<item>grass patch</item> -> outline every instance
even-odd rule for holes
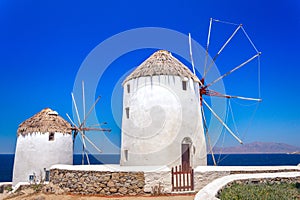
[[[260,199],[267,200],[299,200],[300,198],[300,190],[299,183],[292,184],[286,183],[275,184],[265,183],[259,183],[241,184],[233,183],[232,185],[223,189],[218,196],[221,200],[262,200]]]

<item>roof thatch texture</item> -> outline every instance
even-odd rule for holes
[[[17,132],[18,136],[23,135],[23,136],[28,134],[37,133],[35,132],[43,133],[52,132],[56,132],[68,134],[72,134],[72,128],[71,124],[59,116],[57,112],[50,109],[50,108],[46,108],[41,111],[25,121],[20,124],[18,129]]]
[[[190,71],[188,67],[184,65],[184,64],[174,57],[173,57],[171,53],[165,50],[159,50],[154,53],[140,65],[124,80],[123,84],[132,79],[149,76],[164,75],[171,75],[190,78],[197,82],[200,82],[198,78]]]

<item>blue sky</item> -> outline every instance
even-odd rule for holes
[[[0,142],[0,153],[9,153],[14,152],[18,124],[47,106],[57,110],[64,118],[66,113],[72,113],[71,93],[76,75],[82,63],[86,57],[99,43],[116,34],[130,29],[142,27],[161,27],[171,29],[186,34],[191,32],[194,40],[204,46],[206,41],[209,19],[214,18],[238,23],[242,23],[259,50],[263,52],[261,59],[261,94],[263,101],[259,107],[247,133],[243,136],[244,142],[262,141],[282,142],[299,146],[300,136],[300,109],[299,80],[300,70],[299,66],[300,26],[300,3],[296,0],[281,1],[253,0],[242,1],[238,0],[220,1],[188,1],[153,0],[148,2],[142,1],[41,1],[1,0],[0,5],[0,72],[1,76],[0,83],[1,92],[0,105]],[[100,83],[97,93],[103,97],[96,109],[101,111],[100,120],[108,122],[113,132],[107,137],[118,146],[120,142],[120,130],[115,123],[110,110],[112,90],[114,85],[124,73],[136,66],[154,51],[149,49],[144,51],[137,51],[119,58],[108,68]],[[243,88],[236,82],[224,81],[227,90],[244,92],[258,81],[243,82]],[[240,114],[237,123],[245,127],[249,120],[248,116]],[[239,53],[235,49],[232,54]],[[223,59],[224,64],[229,60]],[[222,73],[227,69],[220,69]]]

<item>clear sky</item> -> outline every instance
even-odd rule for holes
[[[259,107],[247,133],[242,137],[247,142],[259,141],[282,142],[293,145],[300,146],[300,94],[300,81],[299,52],[300,40],[300,4],[298,0],[275,1],[263,0],[234,0],[224,1],[220,0],[200,1],[153,0],[149,1],[92,1],[43,1],[1,0],[0,5],[0,86],[1,90],[0,107],[0,153],[10,153],[14,152],[16,140],[16,131],[20,123],[45,107],[49,107],[58,111],[64,118],[66,113],[72,113],[71,93],[76,75],[82,63],[86,57],[99,43],[116,34],[130,29],[144,27],[161,27],[171,29],[186,34],[191,32],[194,40],[205,46],[210,17],[238,23],[243,23],[246,30],[259,50],[263,53],[261,59],[261,96],[263,100]],[[108,127],[112,128],[112,133],[107,137],[118,146],[120,142],[120,130],[117,125],[121,119],[113,119],[111,112],[111,98],[113,89],[122,76],[149,56],[154,51],[149,49],[144,51],[137,51],[116,60],[106,71],[98,86],[97,93],[103,97],[96,109],[101,114],[100,119],[109,123]],[[247,95],[247,89],[258,82],[254,80],[253,82],[244,83],[243,88],[236,82],[224,82],[226,87],[227,91],[242,91],[238,94]],[[237,123],[245,126],[251,117],[240,114]],[[243,50],[242,44],[238,47]],[[233,54],[240,52],[236,50]]]

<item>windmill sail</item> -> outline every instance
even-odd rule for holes
[[[214,117],[231,135],[234,138],[241,144],[243,144],[242,140],[236,135],[214,110],[204,99],[204,96],[215,97],[230,99],[239,99],[243,100],[260,102],[263,100],[260,98],[253,98],[234,95],[223,94],[219,92],[215,91],[209,88],[223,79],[249,63],[255,59],[259,59],[261,52],[259,52],[241,24],[239,24],[218,20],[210,18],[210,20],[207,39],[205,55],[204,66],[204,73],[201,80],[199,84],[200,92],[201,113],[204,127],[207,140],[210,151],[211,152],[214,165],[216,165],[216,161],[214,155],[213,150],[210,139],[209,133],[208,126],[205,115],[203,105],[207,106],[206,107]],[[236,35],[239,30],[243,30],[242,31],[256,52],[256,54],[251,57],[247,60],[237,66],[226,73],[220,76],[214,80],[207,84],[205,83],[206,77],[216,60],[221,54],[225,48]],[[210,63],[208,64],[209,51],[212,26],[213,22],[222,23],[232,25],[237,27],[235,29],[230,36],[221,47]],[[191,36],[189,33],[189,38],[190,54],[192,66],[194,71],[194,64],[192,55],[191,40]],[[260,91],[259,94],[260,97]]]
[[[91,127],[86,126],[86,123],[89,116],[94,109],[96,105],[99,101],[100,100],[100,96],[97,98],[87,113],[86,114],[85,95],[84,81],[82,81],[82,93],[83,113],[83,120],[81,121],[76,101],[73,93],[71,93],[73,105],[74,105],[75,111],[77,118],[78,124],[75,123],[68,114],[66,114],[73,126],[73,147],[77,135],[79,133],[81,137],[80,137],[82,144],[82,164],[84,164],[84,157],[86,157],[87,163],[88,164],[90,164],[90,160],[88,154],[87,148],[86,141],[95,149],[98,151],[96,152],[102,153],[102,150],[95,145],[92,141],[92,140],[87,137],[86,132],[89,131],[97,131],[108,132],[112,131],[110,129],[106,129]],[[107,123],[102,123],[105,124]]]

